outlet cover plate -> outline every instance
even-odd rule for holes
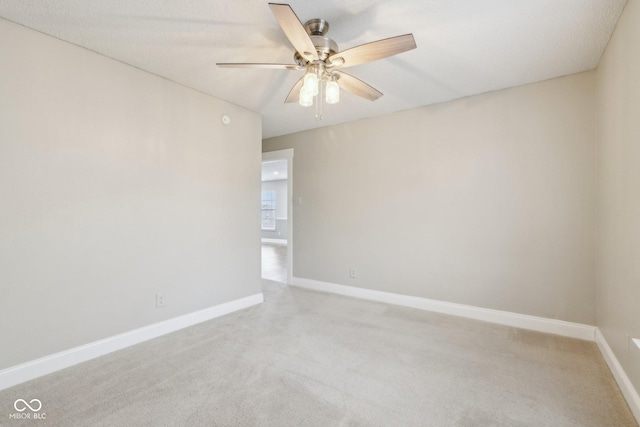
[[[166,306],[166,302],[165,295],[162,293],[157,293],[156,296],[156,308],[162,308]]]

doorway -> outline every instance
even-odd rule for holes
[[[293,149],[263,153],[262,166],[261,221],[261,239],[262,255],[261,259],[262,271],[262,278],[283,283],[290,283],[292,272],[293,247],[292,242],[292,221],[293,217],[292,204],[292,172]]]

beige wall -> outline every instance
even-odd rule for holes
[[[629,0],[597,70],[597,111],[599,120],[598,135],[600,146],[600,195],[599,206],[600,254],[597,285],[597,323],[615,354],[637,390],[640,390],[640,350],[631,342],[630,338],[640,338],[640,50],[640,1]]]
[[[302,198],[302,205],[294,207],[294,277],[298,277],[589,324],[595,322],[595,183],[594,74],[589,72],[385,116],[264,140],[263,152],[294,147],[293,196]],[[350,266],[359,268],[359,278],[349,278]]]
[[[0,288],[0,369],[142,326],[260,292],[260,146],[261,124],[259,115],[93,53],[0,19]],[[165,292],[167,308],[155,309],[156,290]],[[224,112],[234,119],[226,128],[219,120]]]

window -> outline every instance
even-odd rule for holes
[[[273,231],[276,229],[275,208],[276,198],[274,190],[267,190],[262,192],[262,211],[261,226],[262,230],[268,230]]]

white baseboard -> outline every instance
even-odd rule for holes
[[[291,285],[308,289],[327,292],[369,300],[446,314],[478,320],[542,332],[591,341],[595,341],[595,326],[569,322],[565,321],[484,308],[417,297],[342,285],[303,278],[292,277]]]
[[[640,396],[628,377],[599,328],[596,328],[595,340],[618,385],[622,392],[628,404],[638,423],[640,424]]]
[[[261,241],[263,243],[270,243],[274,244],[287,245],[287,239],[280,239],[266,238],[262,238]]]
[[[0,390],[5,389],[30,380],[77,364],[178,330],[240,310],[264,302],[263,293],[253,295],[180,316],[110,337],[47,356],[9,368],[0,371]]]

